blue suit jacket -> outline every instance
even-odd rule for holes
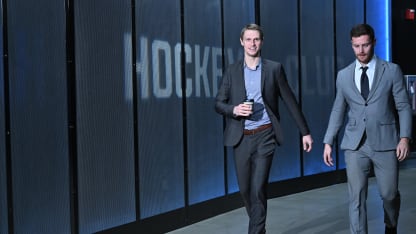
[[[376,64],[373,84],[366,102],[355,85],[354,78],[355,62],[338,72],[336,84],[337,91],[328,126],[323,142],[332,145],[337,134],[340,128],[344,123],[344,117],[347,110],[348,112],[348,119],[346,124],[345,131],[341,144],[341,149],[356,150],[365,130],[368,138],[367,139],[373,150],[378,151],[395,150],[400,137],[404,137],[411,138],[412,128],[412,111],[410,105],[404,77],[399,66],[395,64],[376,58]]]
[[[280,145],[283,141],[283,137],[280,123],[279,104],[279,97],[284,101],[298,126],[302,135],[309,135],[309,129],[295,97],[288,84],[282,64],[266,59],[262,59],[261,84],[261,91],[266,110],[270,118],[274,130],[277,143]],[[221,84],[216,99],[215,107],[216,111],[226,117],[226,127],[224,133],[224,144],[227,146],[234,146],[240,141],[243,135],[244,123],[244,118],[233,116],[233,108],[237,105],[243,102],[246,97],[246,92],[244,78],[244,65],[243,60],[229,66],[226,71],[222,79]]]

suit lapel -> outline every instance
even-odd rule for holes
[[[355,82],[355,67],[356,65],[354,61],[349,67],[349,75],[348,84],[351,88],[352,87],[353,92],[357,95],[355,96],[359,96],[359,98],[363,99],[361,94]]]
[[[267,61],[264,59],[262,59],[261,62],[261,91],[263,94],[265,80],[266,78],[266,74],[265,69],[266,71]]]
[[[373,81],[368,98],[369,99],[373,96],[375,92],[381,81],[382,76],[384,72],[385,67],[385,63],[377,58],[376,59],[376,64],[374,76]]]
[[[237,83],[236,87],[238,87],[238,91],[237,89],[238,94],[241,98],[241,102],[245,99],[247,95],[246,92],[245,82],[244,73],[244,61],[241,61],[240,64],[237,76],[235,82]]]

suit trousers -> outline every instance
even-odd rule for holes
[[[345,159],[348,183],[349,199],[350,232],[353,234],[368,234],[367,219],[367,211],[366,204],[368,188],[368,179],[373,168],[377,184],[382,200],[384,212],[384,221],[387,226],[396,228],[398,219],[400,207],[400,194],[398,188],[398,161],[396,155],[395,150],[389,151],[374,151],[366,141],[356,150],[345,150]]]
[[[247,212],[249,217],[249,221],[248,234],[256,234],[265,233],[265,228],[267,209],[267,187],[270,170],[275,149],[277,145],[272,127],[251,135],[244,135],[239,144],[234,147],[234,158],[239,188]]]

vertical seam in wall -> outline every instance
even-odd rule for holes
[[[260,0],[255,0],[254,10],[255,12],[255,23],[259,25],[261,25],[260,18]]]
[[[2,0],[3,10],[3,56],[4,78],[4,109],[5,123],[5,151],[6,169],[7,197],[7,209],[8,227],[8,231],[10,234],[14,233],[13,204],[13,194],[12,171],[11,144],[10,114],[9,82],[8,53],[8,28],[7,21],[7,0]]]
[[[76,80],[75,57],[75,46],[74,13],[74,0],[66,0],[66,7],[65,11],[66,17],[66,51],[67,85],[68,131],[68,152],[70,195],[70,217],[71,233],[75,234],[79,232],[79,220],[78,197],[78,172],[77,168],[78,163],[77,156],[77,140],[76,117]]]
[[[297,45],[298,51],[298,89],[299,105],[303,113],[302,106],[302,94],[301,96],[302,90],[302,63],[301,38],[301,0],[297,0],[297,27],[298,47]],[[302,178],[304,175],[304,162],[303,158],[304,154],[303,152],[302,135],[299,134],[300,138],[299,140],[300,154],[299,153],[300,161],[300,174]]]
[[[136,51],[137,46],[136,41],[136,8],[135,0],[131,0],[131,23],[132,23],[131,27],[132,33],[131,32],[132,54],[132,84],[133,106],[133,111],[134,141],[133,146],[134,144],[134,165],[135,181],[134,179],[135,187],[135,197],[136,221],[140,219],[141,215],[140,208],[140,179],[139,162],[139,146],[138,141],[139,143],[138,124],[138,103],[137,76]]]
[[[185,224],[188,224],[190,219],[189,214],[189,187],[188,178],[189,174],[188,165],[188,153],[187,130],[187,113],[186,86],[185,52],[185,21],[184,17],[185,9],[185,0],[180,0],[180,26],[181,24],[180,32],[181,54],[180,52],[181,68],[181,73],[182,103],[182,117],[183,147],[184,153],[183,157],[184,171],[184,202]]]
[[[224,0],[220,0],[220,7],[221,27],[221,41],[222,57],[221,55],[222,63],[222,71],[224,72],[226,68],[225,67],[225,46],[224,39],[225,41],[224,22]],[[228,160],[227,149],[224,145],[223,148],[223,154],[224,168],[223,166],[224,174],[224,195],[227,196],[229,191],[228,188]],[[225,119],[224,117],[222,118],[223,122],[223,129],[225,126]]]

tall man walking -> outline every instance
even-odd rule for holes
[[[308,152],[312,149],[312,138],[304,117],[287,82],[283,66],[279,63],[261,58],[260,54],[263,41],[263,31],[257,24],[249,24],[241,30],[240,42],[244,49],[244,60],[229,66],[223,77],[216,99],[216,111],[226,117],[226,126],[224,134],[224,145],[233,146],[235,163],[239,187],[249,218],[248,234],[260,234],[265,233],[265,226],[267,210],[267,186],[272,160],[276,146],[282,142],[282,131],[280,123],[279,104],[279,97],[284,101],[299,127],[302,137],[303,149]],[[253,99],[249,102],[244,102],[245,99]]]
[[[366,203],[368,186],[368,179],[371,169],[373,169],[377,180],[377,184],[383,201],[385,228],[385,234],[396,234],[400,205],[400,194],[398,190],[398,164],[409,155],[409,141],[412,130],[412,113],[403,74],[399,66],[381,59],[374,55],[374,49],[376,42],[373,28],[367,24],[360,24],[352,28],[350,35],[352,47],[357,59],[351,64],[338,72],[336,83],[337,91],[324,141],[324,150],[323,159],[326,165],[333,166],[332,147],[338,132],[344,121],[344,114],[348,113],[348,119],[341,145],[341,149],[345,150],[345,158],[348,183],[350,228],[351,234],[363,234],[368,232]]]

